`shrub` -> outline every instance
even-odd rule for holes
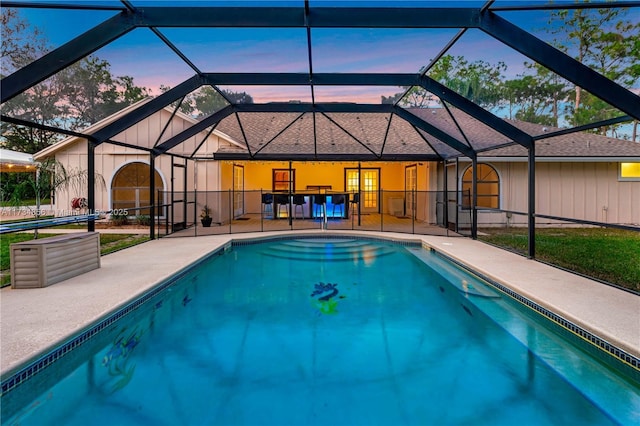
[[[135,220],[136,224],[142,226],[150,226],[151,224],[151,219],[150,215],[138,215]]]
[[[112,215],[111,213],[110,221],[112,224],[120,226],[121,225],[127,225],[129,222],[128,216],[126,214],[114,213]]]

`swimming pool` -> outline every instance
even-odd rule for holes
[[[100,331],[85,337],[80,345],[37,374],[3,394],[3,424],[86,424],[89,419],[106,424],[441,424],[600,424],[631,423],[640,410],[640,392],[636,384],[565,342],[531,315],[524,314],[508,297],[420,246],[348,238],[340,239],[290,239],[230,247],[140,300],[96,326]]]

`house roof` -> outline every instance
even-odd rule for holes
[[[403,120],[389,114],[324,113],[285,114],[281,113],[253,113],[227,117],[216,127],[238,142],[236,147],[221,147],[213,158],[226,159],[241,159],[251,157],[255,159],[267,159],[278,156],[315,151],[319,156],[338,157],[344,153],[354,153],[370,159],[401,159],[405,158],[440,159],[440,154],[455,154],[455,150],[437,138]],[[562,134],[563,129],[515,120],[506,120],[515,127],[538,139],[535,143],[537,157],[575,157],[597,159],[626,158],[640,162],[640,143],[584,132]],[[527,157],[527,149],[461,111],[450,108],[451,114],[443,108],[415,108],[407,110],[438,129],[463,141],[471,148],[480,152],[480,157]],[[314,139],[314,125],[316,130]]]

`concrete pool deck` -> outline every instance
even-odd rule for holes
[[[102,257],[100,268],[45,288],[31,289],[19,289],[3,288],[0,292],[0,372],[4,378],[25,362],[57,345],[106,315],[209,253],[233,240],[290,235],[354,235],[419,241],[471,267],[482,274],[526,297],[636,357],[640,357],[640,296],[593,281],[468,238],[429,236],[410,234],[347,231],[319,231],[308,231],[214,235],[195,238],[167,238],[151,241]]]

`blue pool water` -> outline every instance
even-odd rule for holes
[[[409,424],[432,425],[462,424],[485,425],[581,425],[636,424],[640,414],[640,388],[637,383],[568,343],[505,295],[423,248],[362,239],[295,239],[236,246],[211,257],[117,320],[53,363],[2,396],[2,423],[26,425],[211,425],[215,424],[306,425],[392,425]]]

